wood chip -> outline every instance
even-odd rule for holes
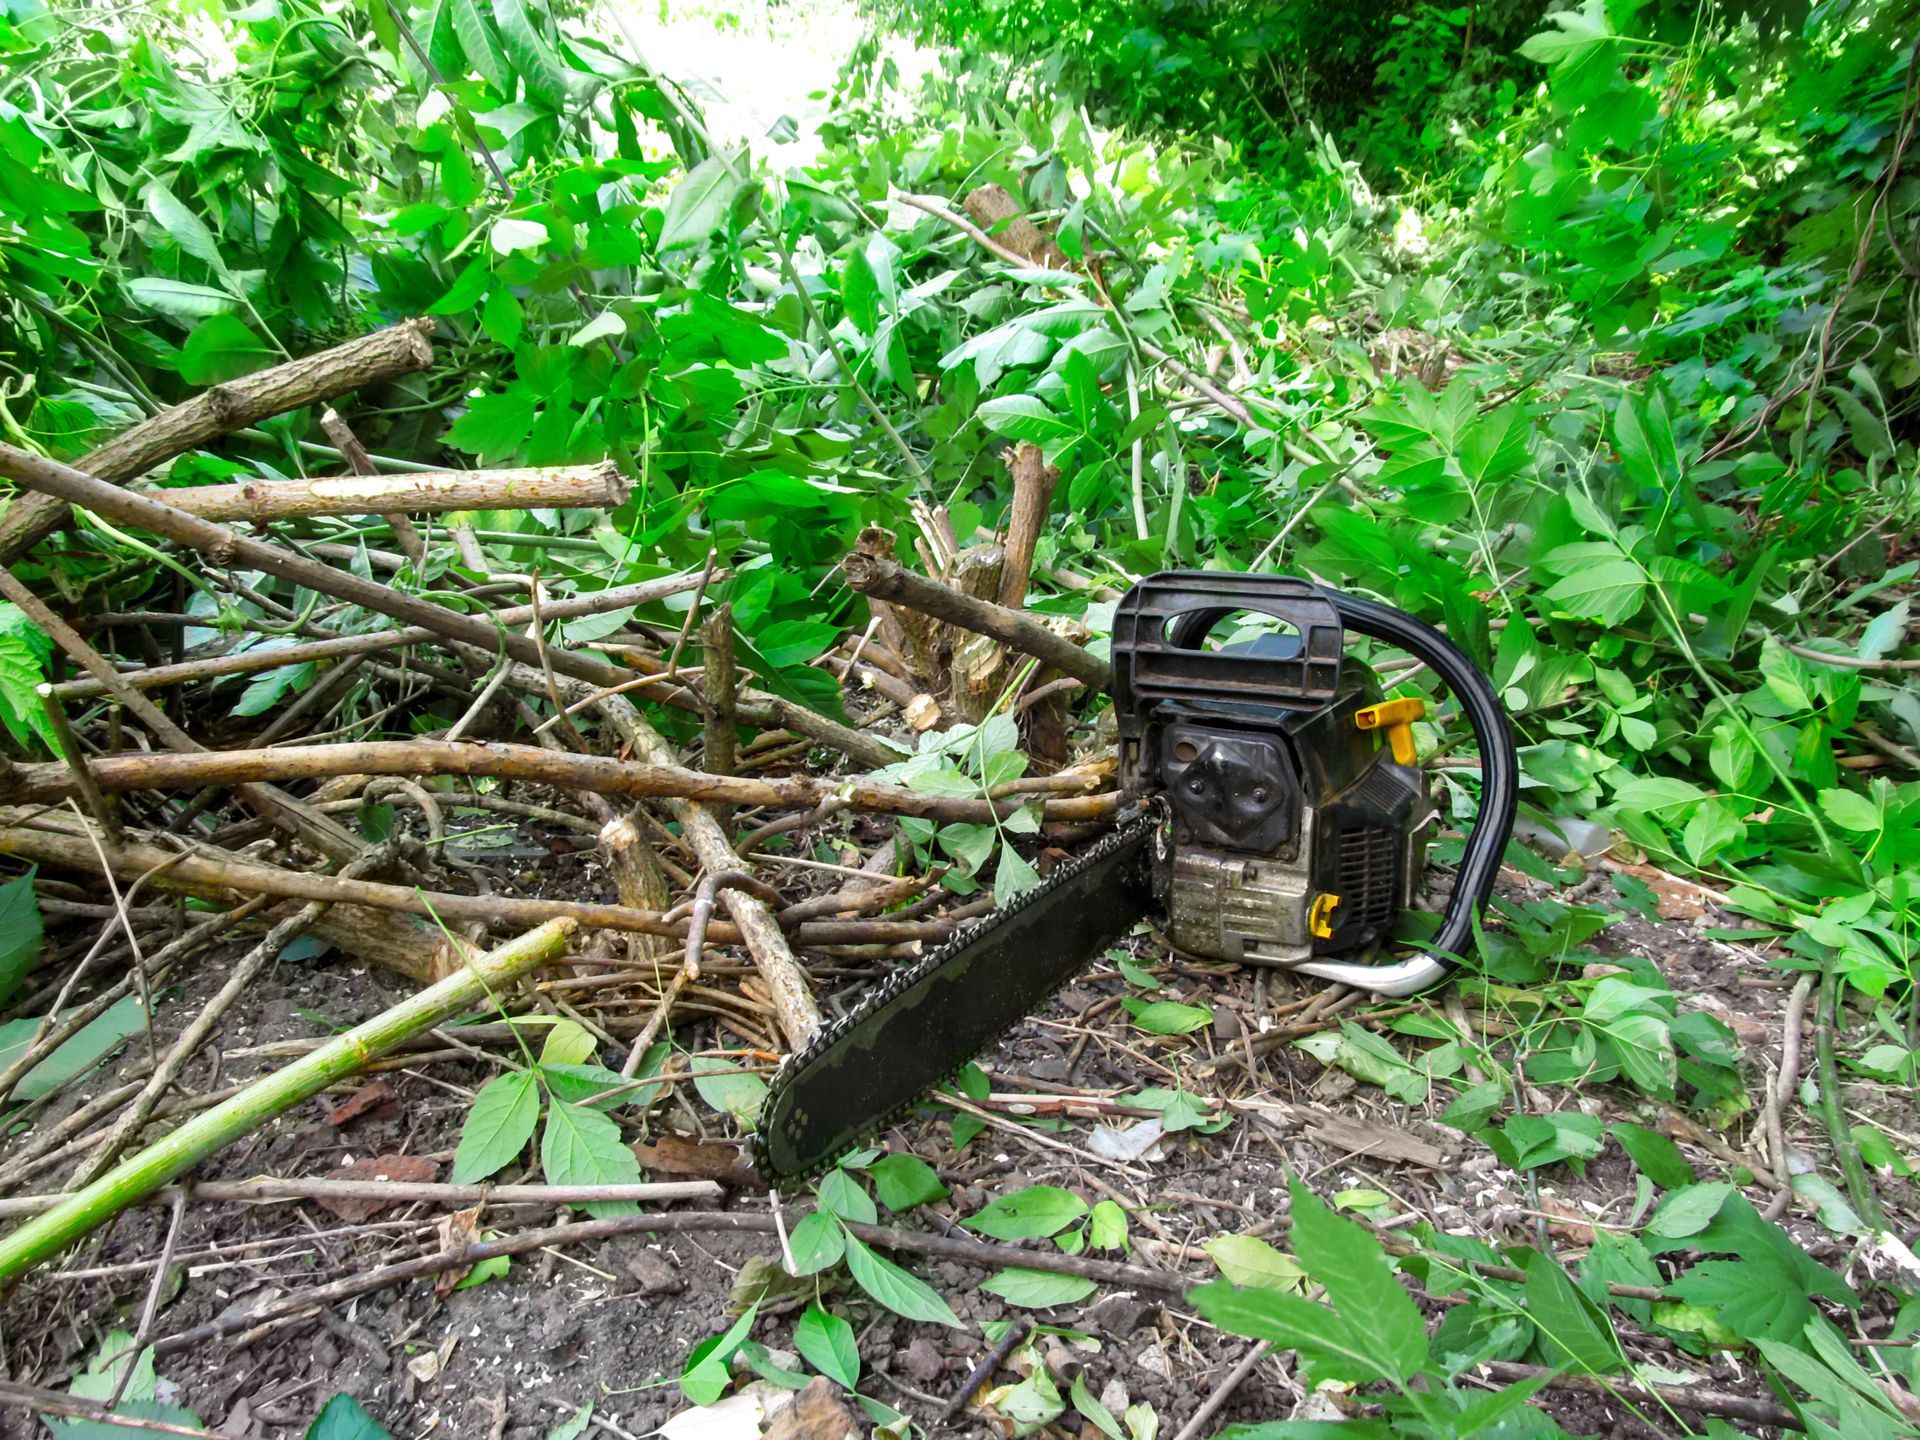
[[[1352,1156],[1363,1156],[1368,1159],[1393,1161],[1438,1169],[1446,1163],[1446,1152],[1401,1127],[1328,1113],[1310,1121],[1309,1134],[1314,1140]]]

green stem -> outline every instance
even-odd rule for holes
[[[539,967],[562,952],[577,922],[564,918],[550,921],[474,960],[465,968],[336,1038],[286,1068],[267,1076],[225,1102],[200,1114],[84,1189],[0,1240],[0,1287],[10,1283],[30,1267],[54,1255],[236,1139],[358,1069],[413,1035],[451,1019],[497,986]]]
[[[1887,1219],[1869,1179],[1858,1147],[1843,1114],[1834,1048],[1842,984],[1838,971],[1829,964],[1822,977],[1820,1014],[1816,1029],[1816,1070],[1822,1115],[1853,1207],[1867,1227],[1877,1233],[1888,1229]]]

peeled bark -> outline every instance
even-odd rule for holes
[[[624,502],[628,488],[611,462],[585,466],[323,477],[284,481],[252,481],[240,484],[139,491],[203,519],[261,523],[295,518],[400,513],[445,513],[478,510],[613,508]]]

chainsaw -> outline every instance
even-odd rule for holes
[[[1435,629],[1391,607],[1287,576],[1168,571],[1137,583],[1115,607],[1111,651],[1122,804],[1116,828],[1007,907],[963,926],[938,948],[889,978],[784,1063],[767,1093],[753,1147],[757,1171],[775,1185],[811,1177],[900,1116],[1150,914],[1173,950],[1204,958],[1277,967],[1384,996],[1407,996],[1438,982],[1465,948],[1492,888],[1513,823],[1519,774],[1510,727],[1495,690],[1465,654]],[[1452,692],[1475,733],[1483,781],[1479,806],[1438,931],[1412,956],[1384,961],[1375,958],[1418,893],[1436,815],[1411,731],[1426,702],[1385,696],[1377,676],[1345,650],[1348,629],[1392,646],[1424,665]]]

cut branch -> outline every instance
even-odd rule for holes
[[[1001,605],[967,596],[908,570],[889,559],[857,551],[845,557],[841,567],[850,587],[863,594],[912,609],[995,639],[1103,692],[1111,688],[1111,671],[1107,663],[1050,630]]]
[[[614,463],[596,465],[471,471],[449,471],[327,477],[141,491],[187,512],[208,520],[264,522],[296,518],[548,508],[613,508],[624,502],[628,489]]]
[[[209,389],[118,436],[82,459],[81,468],[105,481],[122,484],[217,437],[251,426],[259,421],[427,368],[433,361],[432,320],[412,319],[332,348]],[[0,518],[0,564],[9,564],[66,523],[68,502],[44,494],[18,497]]]
[[[1032,798],[1029,786],[977,798],[934,795],[882,782],[794,776],[774,777],[719,775],[670,763],[635,762],[501,742],[414,740],[321,744],[185,754],[133,753],[91,758],[85,762],[97,788],[106,795],[145,790],[186,790],[250,783],[358,775],[448,775],[497,777],[607,795],[805,809],[835,798],[851,808],[956,823],[988,823],[1011,815]],[[0,757],[0,804],[49,804],[79,794],[71,767],[59,761],[17,765]],[[1044,821],[1078,823],[1111,819],[1119,797],[1110,793],[1059,796],[1041,801]],[[1088,790],[1101,780],[1090,770],[1079,781]],[[1071,776],[1059,789],[1074,787]]]

